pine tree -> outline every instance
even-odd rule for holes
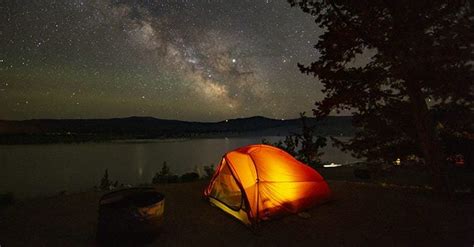
[[[343,0],[288,0],[292,6],[299,6],[303,11],[313,15],[318,26],[325,31],[315,46],[320,55],[318,60],[307,66],[298,64],[301,71],[319,78],[324,87],[325,99],[316,103],[315,115],[321,117],[343,110],[353,110],[355,122],[358,132],[355,138],[347,144],[346,149],[355,148],[355,152],[362,156],[368,155],[373,158],[381,157],[389,152],[384,145],[390,142],[407,145],[411,151],[419,153],[432,172],[434,187],[439,190],[446,190],[446,154],[440,139],[439,123],[433,116],[432,109],[438,106],[455,103],[460,107],[470,109],[467,118],[472,119],[474,92],[473,75],[474,41],[472,5],[469,1],[406,0],[394,1],[366,0],[359,1]],[[354,147],[359,144],[365,145],[365,149]]]

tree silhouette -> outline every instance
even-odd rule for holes
[[[372,0],[353,1],[347,0],[322,0],[318,1],[298,0],[288,0],[292,6],[299,6],[303,11],[315,16],[315,22],[325,31],[315,46],[320,54],[319,59],[308,66],[298,64],[301,71],[318,77],[324,87],[325,98],[315,104],[314,114],[320,117],[343,110],[354,110],[354,122],[359,131],[355,138],[347,144],[346,149],[365,142],[365,148],[356,150],[360,155],[379,156],[388,152],[380,150],[378,155],[372,149],[382,149],[390,140],[394,143],[404,139],[403,144],[413,151],[417,151],[431,169],[435,188],[439,190],[446,190],[446,154],[440,140],[439,124],[433,117],[432,108],[448,104],[454,104],[459,108],[470,109],[467,118],[472,120],[473,84],[474,36],[472,7],[469,1],[404,0],[396,1]]]
[[[290,133],[283,141],[281,140],[275,143],[271,143],[263,138],[262,143],[267,144],[275,146],[284,150],[304,163],[314,168],[322,166],[321,157],[324,153],[319,150],[326,146],[326,138],[322,136],[316,135],[315,126],[312,126],[308,123],[305,111],[300,113],[301,127],[301,133]]]
[[[108,169],[105,169],[104,175],[103,176],[101,180],[100,187],[101,190],[108,190],[109,188],[112,184],[113,183],[109,180]]]
[[[300,117],[302,124],[302,133],[297,135],[297,139],[301,144],[301,148],[298,152],[298,156],[297,157],[305,163],[313,167],[323,166],[322,165],[320,158],[324,153],[319,150],[326,146],[326,138],[322,136],[316,136],[315,127],[309,125],[305,112],[300,113]]]

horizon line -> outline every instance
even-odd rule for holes
[[[129,116],[118,117],[98,118],[42,118],[20,119],[0,119],[0,121],[10,121],[14,122],[27,121],[50,120],[107,120],[116,119],[139,118],[151,118],[159,120],[172,121],[190,122],[209,123],[215,123],[222,122],[230,120],[246,119],[255,118],[263,118],[273,120],[278,120],[282,121],[299,119],[299,117],[285,118],[278,118],[268,117],[260,115],[256,115],[247,117],[242,117],[230,118],[214,121],[206,121],[188,120],[176,119],[166,118],[162,118],[151,116],[146,116],[133,115]],[[351,117],[354,115],[329,115],[326,117]],[[316,118],[313,116],[306,116],[309,118]]]

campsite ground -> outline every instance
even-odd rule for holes
[[[407,189],[388,188],[377,185],[352,182],[328,181],[334,193],[334,201],[309,210],[310,219],[292,215],[261,224],[259,231],[255,233],[217,208],[211,206],[200,196],[207,182],[200,181],[189,183],[160,185],[158,189],[166,195],[165,223],[161,233],[152,246],[198,246],[205,245],[258,246],[262,245],[277,246],[440,246],[474,246],[474,199],[461,199],[448,201],[435,198],[427,192]],[[16,203],[0,212],[0,246],[94,246],[98,203],[101,193],[97,192],[82,193],[30,200]]]

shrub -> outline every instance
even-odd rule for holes
[[[176,175],[170,175],[168,176],[167,177],[167,183],[175,183],[179,182],[179,177]]]
[[[177,175],[173,175],[170,170],[170,169],[167,165],[167,164],[166,160],[163,164],[161,171],[156,173],[152,179],[152,184],[165,183],[174,183],[178,182],[179,178]]]
[[[164,177],[162,176],[158,173],[156,173],[152,179],[152,184],[164,183],[165,181]]]
[[[186,173],[181,176],[181,181],[184,182],[188,182],[195,181],[199,179],[199,175],[195,172],[188,172],[190,173]]]
[[[214,165],[212,164],[209,166],[204,166],[204,170],[206,174],[206,178],[209,179],[211,179],[215,172]]]

